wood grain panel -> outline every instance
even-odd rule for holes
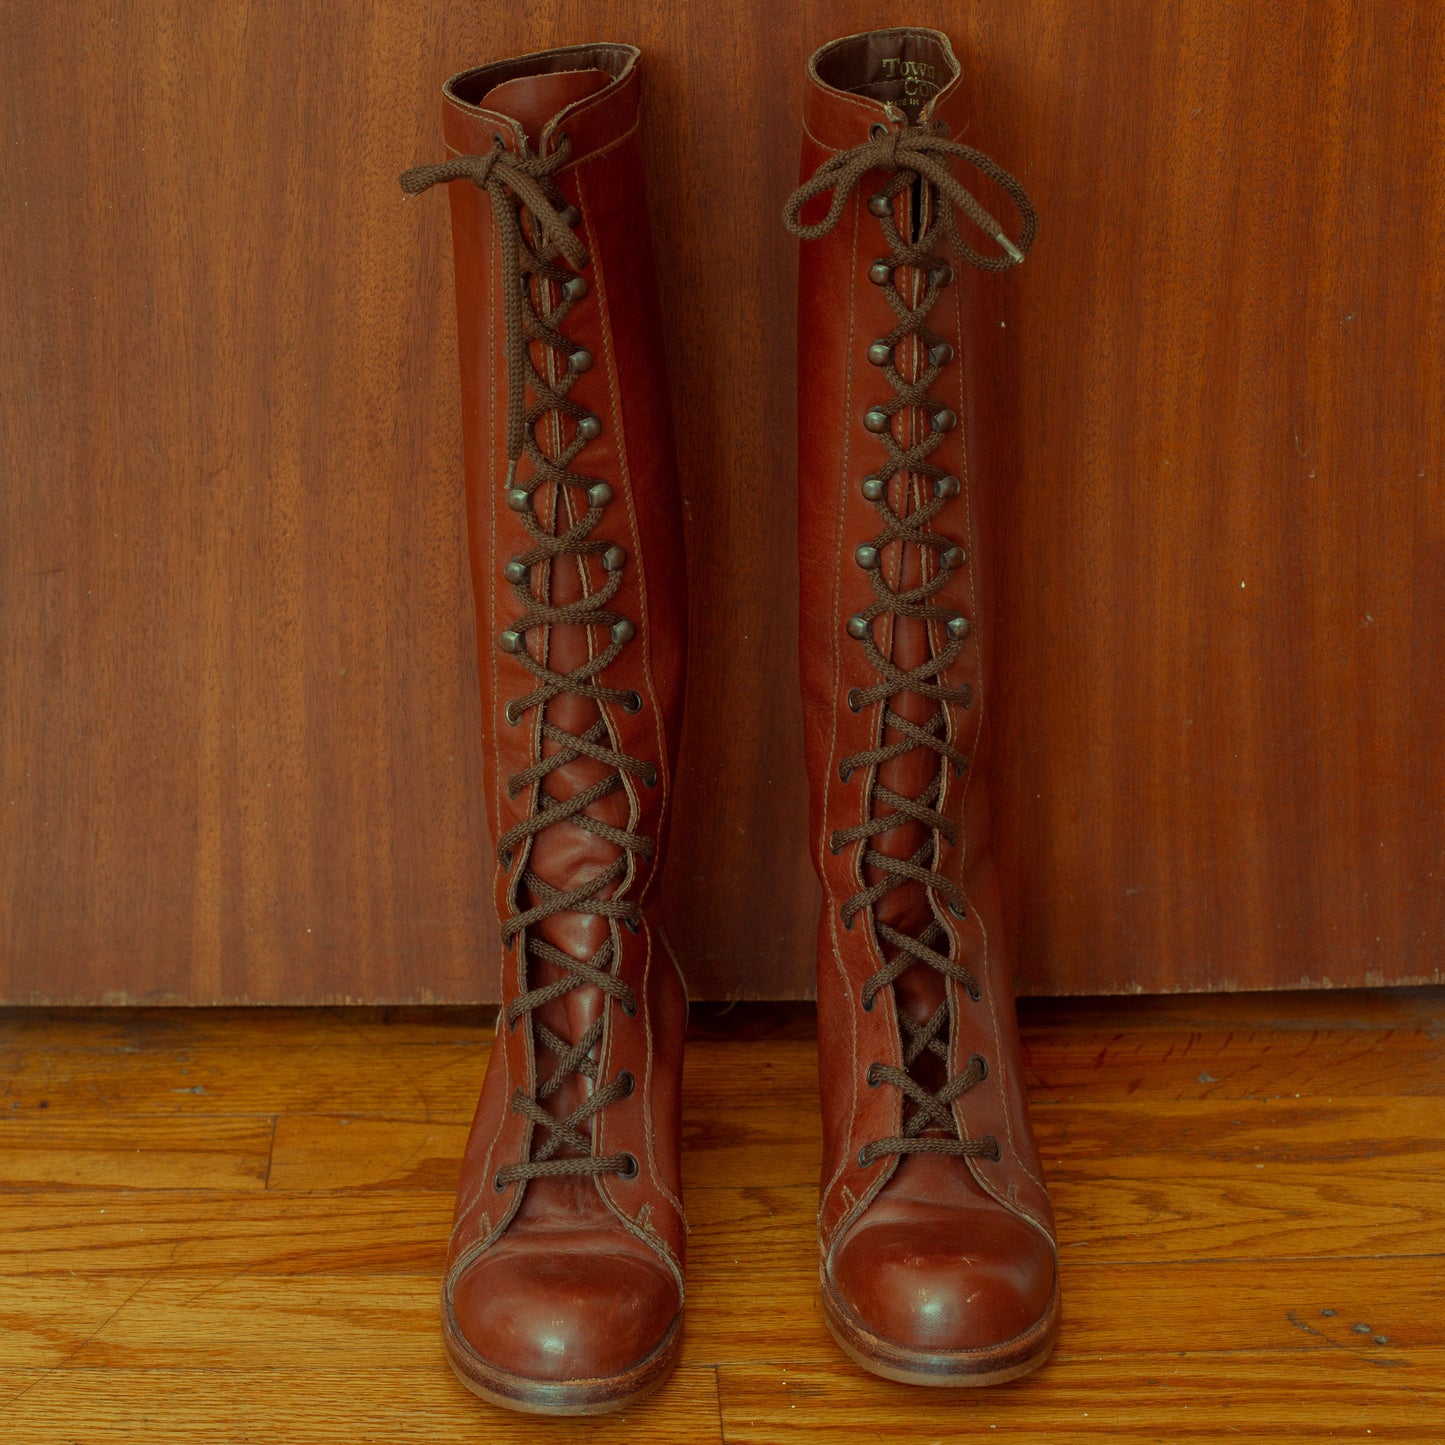
[[[806,859],[796,678],[792,250],[777,215],[794,177],[802,63],[813,45],[877,22],[861,0],[773,8],[550,0],[531,5],[244,8],[63,0],[5,9],[0,98],[12,179],[0,204],[0,819],[0,998],[25,1002],[473,1000],[496,992],[464,543],[446,207],[402,202],[396,172],[437,152],[439,83],[464,63],[605,34],[645,48],[650,182],[680,442],[691,587],[690,700],[664,911],[695,996],[798,996],[810,987],[816,892]],[[979,118],[971,136],[1024,178],[1043,216],[1039,248],[999,289],[995,397],[1013,442],[992,508],[1000,592],[995,814],[1024,990],[1052,992],[1340,985],[1440,978],[1445,919],[1445,762],[1434,715],[1445,680],[1445,368],[1439,334],[1445,293],[1445,19],[1436,5],[1107,5],[992,1],[967,7],[896,6],[889,19],[946,25],[964,62]]]
[[[1047,229],[1009,308],[1009,365],[1017,367],[1018,476],[999,517],[1004,573],[999,837],[1029,984],[1085,991],[1106,972],[1113,987],[1227,988],[1439,978],[1445,853],[1445,767],[1433,702],[1445,685],[1445,377],[1440,328],[1445,289],[1445,188],[1429,180],[1445,159],[1445,122],[1433,101],[1445,76],[1445,16],[1432,5],[1251,4],[1143,6],[1128,23],[1100,23],[1102,11],[1076,6],[1040,30],[1034,7],[1001,9],[972,34],[982,114],[1029,178]]]

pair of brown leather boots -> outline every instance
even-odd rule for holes
[[[444,86],[445,161],[406,173],[407,192],[451,184],[468,512],[481,659],[487,810],[496,847],[504,1007],[464,1161],[443,1292],[445,1346],[457,1375],[480,1396],[519,1410],[582,1415],[622,1407],[662,1383],[680,1353],[686,1227],[679,1170],[685,986],[652,927],[683,701],[685,589],[680,511],[639,134],[639,51],[597,43],[470,69]],[[991,625],[982,517],[997,419],[973,373],[989,363],[981,275],[1018,263],[1034,238],[1034,212],[1015,179],[963,143],[958,63],[942,33],[910,27],[848,37],[821,48],[807,64],[801,185],[783,219],[801,240],[799,330],[801,646],[813,848],[825,895],[818,942],[818,1023],[824,1154],[819,1230],[824,1317],[843,1349],[864,1368],[897,1380],[946,1386],[997,1383],[1037,1367],[1052,1346],[1060,1314],[1051,1208],[1028,1118],[982,770]],[[1017,205],[1022,228],[1012,241],[955,175],[959,162],[981,171]]]

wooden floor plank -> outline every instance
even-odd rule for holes
[[[14,1322],[51,1300],[77,1301],[85,1317],[92,1297],[107,1302],[118,1289],[151,1277],[183,1278],[186,1300],[224,1284],[223,1300],[244,1283],[243,1295],[275,1301],[283,1311],[327,1280],[337,1299],[362,1301],[373,1276],[393,1297],[411,1299],[431,1327],[451,1201],[435,1195],[245,1197],[239,1209],[164,1195],[87,1206],[69,1221],[56,1220],[53,1204],[33,1202],[27,1222],[13,1204],[0,1217],[10,1248],[0,1262],[0,1310]],[[1330,1308],[1352,1326],[1363,1321],[1392,1341],[1441,1342],[1432,1319],[1445,1319],[1441,1286],[1445,1257],[1329,1258],[1278,1261],[1087,1264],[1066,1247],[1067,1317],[1065,1336],[1113,1347],[1142,1331],[1174,1350],[1185,1317],[1190,1348],[1308,1347],[1313,1337],[1290,1314],[1308,1323],[1319,1309]],[[810,1192],[755,1191],[742,1199],[708,1190],[697,1199],[689,1260],[689,1348],[700,1360],[811,1358],[824,1341],[816,1309],[816,1252]],[[745,1306],[759,1279],[767,1279],[771,1310],[759,1312]],[[150,1287],[139,1308],[171,1297]]]
[[[440,1037],[428,1044],[420,1027],[401,1024],[395,1039],[383,1024],[346,1021],[304,1030],[288,1017],[272,1042],[258,1029],[254,1011],[232,1011],[234,1034],[211,1021],[208,1040],[191,1040],[159,1024],[127,1035],[106,1015],[76,1021],[63,1031],[53,1018],[44,1031],[14,1029],[0,1013],[0,1118],[46,1110],[55,1115],[103,1112],[184,1117],[228,1114],[331,1113],[467,1125],[489,1056],[491,1029],[480,1023],[466,1030],[430,1029]],[[1194,1029],[1155,1026],[1099,1033],[1034,1025],[1025,1029],[1026,1080],[1036,1104],[1294,1098],[1394,1098],[1445,1094],[1445,1037],[1430,1025],[1371,1030],[1342,1026],[1303,1031],[1272,1020],[1251,1027],[1211,1026]],[[688,1126],[719,1125],[712,1104],[743,1105],[738,1080],[746,1078],[753,1127],[771,1122],[771,1104],[792,1102],[806,1116],[816,1108],[816,1053],[811,1038],[725,1043],[707,1036],[691,1043],[687,1056]]]
[[[1397,1097],[1445,1093],[1445,1042],[1438,1029],[1421,1026],[1372,1031],[1342,1027],[1305,1030],[1277,1027],[1272,1021],[1254,1027],[1144,1028],[1102,1034],[1033,1025],[1025,1030],[1026,1078],[1034,1100],[1101,1101],[1116,1099],[1230,1099],[1284,1097]]]
[[[973,1392],[926,1391],[831,1367],[723,1366],[719,1371],[725,1440],[731,1445],[778,1445],[782,1442],[865,1440],[883,1445],[1024,1438],[1130,1441],[1243,1440],[1254,1442],[1325,1438],[1358,1441],[1439,1441],[1445,1400],[1445,1356],[1430,1351],[1407,1368],[1382,1368],[1321,1351],[1312,1356],[1198,1355],[1172,1361],[1126,1354],[1053,1361],[1035,1376],[1004,1387]]]
[[[268,1370],[121,1368],[99,1372],[80,1369],[0,1372],[0,1428],[23,1445],[74,1445],[78,1442],[163,1442],[167,1445],[364,1445],[454,1445],[457,1440],[484,1440],[491,1445],[649,1445],[705,1444],[722,1440],[715,1373],[709,1369],[679,1368],[662,1393],[619,1415],[590,1420],[525,1417],[488,1406],[455,1382],[437,1344],[424,1358],[374,1367],[363,1376],[339,1359],[328,1370],[294,1369],[282,1364]]]
[[[286,1112],[335,1113],[468,1124],[490,1053],[490,1029],[475,1039],[432,1046],[416,1043],[364,1043],[343,1032],[309,1042],[287,1042],[273,1047],[221,1045],[202,1047],[172,1043],[154,1050],[91,1047],[87,1036],[38,1052],[12,1047],[0,1051],[0,1119],[44,1109],[53,1114],[108,1112],[175,1117]]]
[[[354,1194],[312,1196],[265,1192],[187,1194],[179,1191],[72,1191],[62,1195],[0,1192],[0,1274],[53,1277],[61,1290],[71,1276],[140,1275],[166,1268],[279,1275],[330,1271],[358,1276],[427,1272],[440,1273],[452,1214],[452,1198],[443,1192]]]
[[[1168,1101],[1061,1104],[1042,1101],[1032,1110],[1046,1169],[1052,1175],[1157,1179],[1164,1159],[1172,1175],[1207,1173],[1213,1179],[1286,1165],[1352,1166],[1366,1159],[1383,1168],[1416,1156],[1423,1172],[1445,1168],[1445,1097],[1401,1097],[1397,1099]],[[418,1187],[420,1170],[450,1190],[456,1175],[434,1165],[459,1157],[466,1125],[290,1114],[277,1125],[271,1185],[291,1188]],[[821,1155],[817,1136],[808,1123],[817,1110],[812,1101],[780,1088],[778,1103],[714,1099],[697,1111],[686,1131],[686,1182],[691,1188],[734,1187],[754,1182],[787,1186],[816,1182]]]
[[[101,1111],[85,1117],[46,1112],[0,1116],[0,1190],[30,1190],[40,1186],[64,1188],[264,1190],[274,1124],[272,1118],[244,1116],[178,1121],[150,1116],[119,1116]]]
[[[241,1372],[334,1368],[340,1338],[353,1368],[369,1372],[410,1360],[426,1371],[436,1363],[440,1269],[383,1276],[309,1272],[260,1276],[241,1265],[219,1272],[180,1264],[137,1275],[77,1274],[67,1279],[0,1277],[0,1318],[6,1367],[94,1370],[181,1368]],[[1436,1260],[1352,1260],[1322,1268],[1316,1263],[1287,1263],[1265,1272],[1252,1264],[1067,1268],[1067,1312],[1054,1363],[1107,1355],[1158,1358],[1170,1365],[1187,1356],[1244,1352],[1288,1356],[1330,1352],[1340,1365],[1392,1370],[1436,1360],[1445,1348],[1445,1326]],[[814,1274],[795,1250],[777,1250],[759,1262],[767,1269],[769,1309],[744,1310],[742,1303],[756,1290],[757,1270],[719,1258],[704,1246],[693,1258],[683,1362],[692,1366],[781,1364],[833,1366],[848,1371],[820,1318]]]

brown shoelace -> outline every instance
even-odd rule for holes
[[[570,341],[560,327],[573,306],[589,293],[582,272],[591,262],[574,229],[581,219],[551,178],[571,154],[564,136],[553,155],[507,152],[498,137],[491,152],[414,168],[401,176],[401,187],[412,197],[439,183],[467,179],[488,194],[500,240],[507,372],[507,505],[518,514],[532,545],[505,566],[522,611],[497,642],[529,672],[537,685],[505,706],[506,720],[517,727],[532,708],[543,709],[534,761],[506,779],[509,798],[534,786],[533,811],[496,840],[499,862],[507,870],[547,828],[571,823],[618,848],[614,862],[570,889],[558,889],[528,868],[512,884],[513,912],[500,926],[505,946],[520,938],[524,959],[548,962],[562,973],[553,983],[527,990],[505,1008],[508,1027],[577,988],[595,987],[632,1017],[637,1011],[636,991],[614,975],[617,953],[611,933],[589,960],[577,960],[530,931],[543,920],[569,911],[610,918],[635,930],[641,924],[638,905],[620,895],[630,869],[629,855],[651,857],[653,840],[594,818],[586,809],[624,787],[624,773],[654,786],[656,767],[614,748],[600,705],[613,704],[635,714],[643,705],[639,693],[605,686],[600,678],[636,634],[635,624],[609,608],[620,587],[625,550],[594,535],[614,494],[606,482],[571,470],[586,444],[601,434],[601,420],[567,396],[577,376],[592,365],[591,355]],[[637,1162],[631,1154],[593,1155],[589,1122],[610,1104],[631,1093],[635,1082],[627,1071],[603,1086],[592,1053],[603,1037],[604,1012],[573,1042],[533,1019],[534,1042],[554,1054],[557,1066],[532,1094],[518,1087],[510,1105],[548,1135],[540,1145],[534,1132],[527,1159],[501,1168],[493,1181],[499,1191],[512,1182],[546,1176],[636,1173]],[[560,626],[608,629],[608,643],[573,671],[558,674],[548,664],[547,632]],[[564,606],[550,601],[551,569],[566,559],[599,558],[605,579],[601,587]],[[544,781],[554,771],[583,756],[612,770],[596,783],[562,800],[547,794]],[[579,735],[561,728],[546,718],[546,704],[565,693],[586,698],[598,706],[598,717]],[[574,1111],[560,1119],[543,1106],[573,1074],[584,1076],[593,1089]],[[572,436],[553,456],[542,449],[535,428],[546,417],[572,423]],[[534,494],[553,487],[555,532],[538,518]],[[563,362],[556,380],[536,364],[530,344],[535,341]],[[563,497],[568,487],[585,495],[587,509],[568,526]],[[516,906],[519,886],[535,900],[529,908]],[[535,653],[526,642],[533,630],[544,640]],[[531,473],[519,481],[518,462],[526,457]],[[542,740],[556,749],[544,758]]]
[[[888,253],[869,270],[898,318],[892,330],[869,347],[869,359],[883,372],[894,394],[864,417],[886,451],[886,463],[863,482],[863,493],[880,514],[881,530],[854,555],[869,574],[875,601],[847,622],[879,681],[850,691],[848,705],[855,712],[882,702],[880,738],[891,731],[897,738],[841,760],[840,775],[845,783],[860,769],[872,770],[869,815],[863,822],[833,832],[828,843],[835,854],[858,843],[865,847],[859,864],[880,876],[844,902],[839,912],[846,928],[866,915],[888,959],[863,985],[864,1009],[913,966],[927,967],[960,985],[975,1002],[981,989],[970,971],[943,951],[949,935],[937,916],[914,935],[877,920],[874,906],[900,885],[918,884],[962,919],[966,902],[957,884],[938,871],[939,838],[956,847],[958,826],[938,809],[948,766],[961,775],[969,760],[948,740],[948,705],[971,706],[971,689],[946,685],[940,679],[964,648],[971,629],[967,619],[932,601],[966,559],[964,552],[930,526],[961,484],[928,459],[958,419],[929,393],[954,354],[946,340],[928,327],[928,315],[954,274],[934,251],[942,234],[960,259],[985,271],[1002,271],[1020,263],[1037,235],[1037,216],[1020,183],[977,150],[946,139],[941,126],[904,126],[894,131],[879,125],[865,143],[830,157],[792,194],[784,210],[785,225],[799,239],[817,239],[832,230],[863,177],[880,170],[889,178],[867,204],[880,223]],[[963,1139],[951,1105],[988,1074],[979,1054],[935,1093],[911,1072],[926,1052],[948,1064],[952,1006],[946,1000],[921,1024],[901,1012],[903,1069],[874,1062],[867,1071],[870,1085],[889,1084],[902,1092],[908,1105],[901,1134],[869,1142],[857,1156],[863,1166],[880,1157],[924,1152],[997,1158],[995,1138]],[[914,669],[901,668],[876,646],[872,624],[884,614],[940,624],[949,641]],[[963,159],[1002,188],[1017,207],[1022,225],[1017,244],[953,174],[949,162]],[[938,770],[917,797],[901,795],[876,780],[879,766],[922,747],[937,755]],[[915,587],[895,591],[882,564],[883,549],[898,544],[936,553],[938,568]],[[872,846],[873,840],[911,822],[926,828],[932,836],[908,858],[894,858]],[[899,476],[932,482],[932,498],[902,515],[889,502],[889,482]],[[895,199],[921,187],[914,213],[925,221],[911,242],[895,225]],[[937,704],[922,727],[894,710],[892,700],[907,691]],[[964,240],[957,223],[960,212],[999,246],[999,253],[982,253]],[[898,349],[911,337],[924,363],[911,380],[897,368]],[[813,198],[833,192],[824,219],[805,225],[801,213]],[[914,440],[904,446],[893,433],[900,414],[910,425]],[[899,283],[900,273],[923,292],[912,306]]]

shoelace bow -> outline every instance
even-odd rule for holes
[[[942,676],[967,645],[969,621],[932,600],[966,561],[964,551],[930,526],[961,484],[929,459],[957,418],[928,394],[954,351],[926,320],[953,272],[934,252],[941,231],[959,258],[984,271],[1003,271],[1021,262],[1036,237],[1037,217],[1020,182],[979,151],[947,139],[940,128],[875,126],[869,141],[829,158],[791,195],[784,211],[785,225],[800,240],[818,239],[833,229],[863,177],[882,170],[890,179],[868,200],[890,252],[869,271],[898,318],[892,330],[868,349],[894,393],[865,418],[887,452],[887,462],[863,482],[864,494],[880,514],[882,529],[854,555],[869,574],[875,601],[848,622],[848,632],[861,646],[879,681],[851,691],[847,703],[854,712],[882,702],[881,739],[890,729],[896,739],[842,759],[839,772],[845,784],[858,769],[874,769],[868,818],[832,834],[828,844],[835,854],[855,844],[865,845],[860,864],[880,876],[844,902],[839,913],[847,929],[863,913],[892,955],[863,985],[864,1008],[914,965],[927,967],[960,985],[975,1002],[982,992],[970,971],[943,951],[948,933],[936,916],[915,936],[877,920],[874,906],[905,882],[920,885],[961,919],[966,901],[957,884],[937,870],[940,836],[951,847],[958,843],[958,825],[939,810],[948,766],[961,775],[969,761],[948,739],[947,705],[971,706],[971,689],[944,685]],[[900,1135],[869,1142],[857,1156],[863,1166],[882,1156],[924,1152],[997,1158],[995,1138],[964,1139],[951,1109],[954,1102],[988,1074],[979,1054],[934,1093],[912,1073],[926,1052],[948,1064],[952,1006],[946,999],[923,1024],[901,1012],[903,1068],[873,1063],[867,1082],[897,1087],[909,1105]],[[883,614],[937,624],[949,639],[940,650],[913,669],[901,668],[877,647],[872,624]],[[1016,244],[950,170],[951,160],[964,160],[1005,190],[1020,213],[1021,231]],[[877,768],[920,747],[937,754],[938,770],[917,797],[901,795],[877,781]],[[915,587],[895,591],[881,566],[883,550],[896,543],[935,553],[938,566]],[[894,858],[872,846],[873,840],[911,822],[931,835],[909,858]],[[902,515],[889,502],[889,483],[899,475],[931,481],[933,496]],[[924,225],[912,242],[895,225],[895,199],[918,184],[928,191],[917,211]],[[894,710],[891,702],[906,691],[937,704],[928,722],[921,726]],[[959,212],[1000,246],[999,254],[984,254],[966,242],[957,227]],[[920,363],[912,380],[898,369],[898,348],[913,337]],[[831,191],[830,205],[820,222],[804,224],[801,213],[812,199]],[[924,288],[911,306],[897,280],[900,272]],[[894,434],[894,419],[902,414],[913,439],[905,446]]]
[[[506,564],[522,612],[497,641],[531,674],[537,686],[506,705],[506,720],[516,727],[531,709],[541,709],[534,762],[506,779],[509,798],[535,786],[532,812],[497,839],[498,859],[506,870],[546,828],[569,823],[613,844],[620,852],[609,866],[570,889],[558,889],[528,868],[514,881],[513,898],[522,886],[535,901],[501,922],[506,947],[520,936],[525,960],[544,960],[562,972],[552,983],[528,990],[506,1006],[508,1027],[577,988],[595,987],[632,1017],[638,1009],[634,990],[612,972],[617,957],[611,933],[589,960],[578,960],[529,930],[558,913],[581,912],[639,927],[638,904],[607,890],[624,886],[632,856],[652,857],[653,840],[593,817],[586,809],[624,787],[623,773],[654,786],[656,767],[613,748],[601,704],[639,711],[643,701],[637,692],[604,686],[599,679],[637,632],[633,623],[608,607],[621,585],[625,550],[593,535],[614,493],[606,481],[572,472],[572,463],[601,430],[600,420],[567,396],[578,374],[590,368],[592,357],[568,339],[560,325],[589,288],[581,273],[591,261],[575,229],[581,218],[551,178],[571,154],[566,137],[549,157],[508,152],[498,138],[491,152],[413,168],[401,176],[402,189],[412,197],[436,185],[466,179],[488,194],[500,242],[507,375],[507,505],[517,513],[533,545]],[[533,1018],[534,1041],[554,1053],[557,1067],[531,1094],[518,1087],[510,1106],[549,1134],[523,1161],[500,1169],[494,1187],[544,1176],[636,1173],[632,1154],[593,1155],[589,1121],[611,1103],[631,1093],[635,1082],[627,1071],[603,1086],[593,1054],[605,1027],[605,1011],[572,1043]],[[571,672],[557,673],[547,664],[546,630],[559,626],[608,628],[609,642]],[[604,584],[569,604],[550,602],[551,567],[586,556],[600,559]],[[544,781],[551,773],[582,756],[612,770],[595,784],[561,800],[545,792]],[[563,693],[588,698],[600,711],[586,731],[576,735],[547,720],[545,706]],[[564,1119],[551,1114],[543,1105],[575,1073],[593,1086],[584,1101]],[[536,426],[548,416],[573,422],[572,437],[551,455],[537,442]],[[551,485],[555,532],[538,518],[534,494]],[[535,341],[563,362],[562,368],[538,368],[529,343]],[[566,522],[568,489],[585,496],[585,510]],[[532,630],[541,630],[544,642],[535,654],[526,643]],[[527,458],[531,474],[518,481],[518,461]],[[543,757],[544,740],[556,749]]]

